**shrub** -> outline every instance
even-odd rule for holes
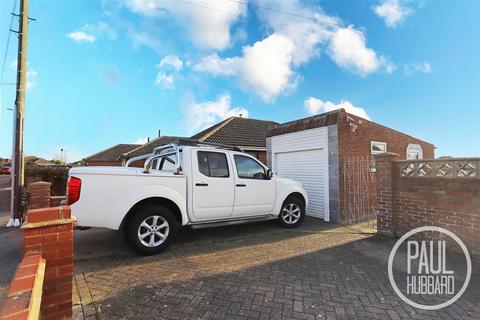
[[[26,184],[36,181],[46,181],[52,183],[51,192],[51,196],[62,196],[66,194],[66,188],[68,176],[68,171],[70,168],[70,166],[62,165],[43,165],[27,164],[25,167]]]

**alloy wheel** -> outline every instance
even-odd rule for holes
[[[139,241],[146,247],[156,247],[162,244],[167,238],[169,234],[169,226],[168,222],[163,216],[154,215],[146,218],[142,221],[138,228],[138,233],[137,231]]]
[[[301,213],[300,207],[296,204],[295,203],[292,203],[288,204],[283,207],[281,215],[284,222],[288,224],[295,224],[300,219]]]

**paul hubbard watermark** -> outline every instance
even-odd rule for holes
[[[445,307],[455,302],[465,291],[468,286],[471,275],[471,259],[466,246],[455,234],[450,231],[440,227],[430,226],[426,226],[411,230],[402,236],[395,244],[390,254],[388,262],[388,277],[393,288],[396,293],[403,301],[416,308],[427,310],[437,310]],[[466,276],[458,291],[457,290],[455,274],[454,270],[449,269],[447,262],[447,241],[443,240],[409,240],[410,237],[422,232],[437,232],[452,238],[459,246],[463,252],[466,262]],[[393,265],[398,248],[406,241],[407,250],[406,263],[406,273],[396,279],[404,290],[400,290],[395,280]],[[421,304],[415,301],[419,297],[427,297],[430,296],[440,296],[445,298],[443,302],[435,304]],[[406,281],[401,284],[400,281]]]

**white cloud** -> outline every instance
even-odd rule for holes
[[[413,13],[413,9],[402,4],[406,1],[398,0],[382,0],[381,3],[373,8],[375,14],[380,17],[384,19],[387,26],[390,27],[395,27],[404,21],[407,17]]]
[[[101,21],[95,24],[88,24],[84,25],[81,29],[85,33],[93,35],[96,39],[104,35],[113,40],[117,38],[118,34],[116,30],[109,24],[105,22]]]
[[[162,48],[160,41],[155,38],[154,36],[147,32],[143,31],[138,31],[131,27],[128,27],[128,35],[130,39],[131,39],[133,43],[133,47],[136,49],[142,46],[144,46],[152,49],[157,52],[161,51],[161,46]]]
[[[37,72],[34,68],[30,67],[29,63],[27,61],[27,75],[26,88],[29,89],[30,89],[36,86],[36,82],[38,73]],[[16,70],[17,68],[17,61],[15,58],[10,64],[10,66],[11,68]]]
[[[95,41],[97,39],[92,35],[88,34],[82,31],[76,31],[69,33],[67,36],[71,39],[76,42],[87,42],[91,43]]]
[[[156,77],[154,81],[154,84],[163,89],[174,89],[174,77],[171,75],[167,75],[167,74],[163,72],[159,72]]]
[[[148,142],[148,137],[140,137],[134,141],[133,144],[142,144],[142,145]]]
[[[134,12],[145,16],[163,18],[169,15],[173,16],[187,31],[195,45],[201,48],[221,50],[227,48],[231,43],[231,39],[230,28],[240,17],[245,15],[247,6],[241,3],[229,1],[206,0],[194,3],[157,0],[125,0],[128,8]]]
[[[382,56],[366,46],[366,40],[363,32],[352,27],[342,27],[342,22],[339,18],[331,17],[325,14],[318,8],[312,9],[301,5],[299,1],[261,1],[262,6],[271,6],[282,12],[287,12],[312,18],[308,19],[293,17],[288,17],[278,12],[258,9],[257,13],[269,33],[267,37],[243,48],[242,55],[222,58],[216,53],[204,57],[192,68],[196,71],[208,73],[217,76],[227,76],[235,78],[240,87],[247,92],[252,92],[267,102],[272,101],[279,95],[288,93],[295,88],[300,77],[297,72],[298,68],[319,56],[322,50],[326,48],[329,55],[339,66],[346,70],[354,72],[364,76],[384,69],[389,73],[395,71],[395,65]]]
[[[174,89],[174,82],[177,77],[177,73],[183,68],[183,61],[178,58],[177,56],[173,55],[166,55],[160,62],[156,67],[160,70],[157,75],[153,83],[163,89]],[[164,71],[169,70],[170,74],[168,74]]]
[[[332,102],[328,101],[324,101],[313,97],[310,97],[304,101],[304,105],[307,111],[311,115],[313,115],[325,112],[336,110],[342,108],[344,108],[346,112],[356,115],[365,119],[370,120],[370,118],[366,112],[363,108],[354,106],[349,101],[343,100],[340,103],[336,104]]]
[[[395,66],[384,57],[382,56],[378,56],[374,50],[366,47],[366,40],[364,34],[350,26],[346,28],[341,28],[336,31],[333,36],[329,46],[329,56],[341,67],[364,76],[377,71],[383,68],[389,73],[395,71]]]
[[[200,72],[206,72],[216,76],[222,75],[225,76],[234,76],[237,72],[237,66],[239,62],[240,58],[238,57],[222,59],[215,52],[214,54],[201,58],[199,62],[193,66],[193,70]]]
[[[287,37],[294,44],[293,59],[293,63],[296,65],[309,62],[312,58],[317,57],[320,53],[320,49],[319,45],[326,43],[330,38],[333,31],[337,29],[342,23],[340,19],[326,15],[319,7],[311,8],[305,6],[299,1],[286,1],[264,0],[261,2],[263,6],[274,8],[282,12],[287,12],[304,17],[309,17],[312,19],[307,19],[293,16],[289,16],[273,11],[258,9],[257,14],[268,29],[274,33]]]
[[[172,68],[177,71],[181,70],[183,66],[183,62],[177,56],[173,55],[168,55],[164,57],[157,66],[157,67],[162,68]]]
[[[28,89],[32,88],[36,86],[36,79],[38,74],[36,70],[32,68],[29,67],[27,73],[27,77],[26,88]]]
[[[248,110],[241,107],[231,107],[231,99],[229,94],[225,93],[218,97],[217,101],[212,101],[197,103],[192,99],[183,106],[183,110],[185,117],[185,124],[190,132],[197,132],[206,128],[220,121],[232,116],[239,116],[240,114],[244,117],[248,117]]]
[[[286,37],[277,34],[273,34],[263,40],[257,42],[251,46],[247,46],[243,48],[243,55],[239,57],[221,59],[215,54],[202,58],[199,63],[194,66],[194,70],[202,72],[206,72],[215,75],[232,76],[236,77],[240,86],[247,91],[253,92],[265,101],[270,101],[290,87],[294,87],[296,78],[291,66],[292,65],[294,45],[291,40]]]
[[[430,63],[428,62],[424,62],[420,63],[410,64],[404,65],[404,72],[406,75],[410,75],[414,73],[429,73],[433,72],[433,69]]]

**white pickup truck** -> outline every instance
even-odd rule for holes
[[[127,240],[136,250],[146,255],[154,254],[166,248],[181,227],[190,226],[194,228],[207,227],[271,219],[278,219],[280,225],[287,227],[297,227],[303,221],[308,200],[307,195],[300,182],[274,176],[271,170],[266,167],[256,159],[238,148],[220,145],[201,143],[191,140],[183,140],[176,143],[156,148],[153,153],[130,159],[124,167],[79,167],[70,169],[67,192],[67,204],[71,206],[72,214],[76,216],[79,226],[88,227],[100,227],[125,231]],[[145,160],[143,168],[129,167],[132,162]]]

